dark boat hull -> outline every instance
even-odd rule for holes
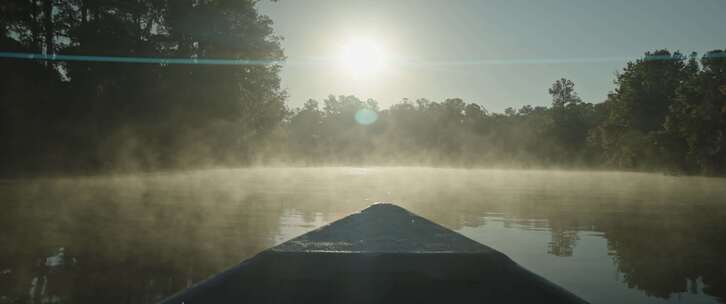
[[[569,292],[521,267],[503,254],[417,216],[407,213],[405,219],[396,214],[392,219],[419,222],[401,227],[405,230],[391,231],[392,239],[377,230],[387,228],[364,224],[381,220],[390,221],[385,214],[367,214],[363,211],[364,217],[351,220],[347,218],[261,253],[231,269],[164,301],[164,303],[416,303],[490,302],[495,303],[586,303]],[[411,250],[420,247],[419,240],[429,240],[429,250]],[[427,233],[416,241],[411,239],[415,234]],[[373,251],[340,249],[360,249],[374,247]],[[348,229],[342,235],[340,229]]]

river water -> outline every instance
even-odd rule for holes
[[[231,169],[100,177],[55,178],[0,181],[0,303],[153,303],[269,247],[326,224],[378,201],[392,202],[502,252],[520,264],[593,303],[726,303],[726,178],[679,177],[640,173],[533,170],[473,170],[430,168],[368,168],[328,167],[324,168],[269,168]]]

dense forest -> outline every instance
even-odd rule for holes
[[[323,102],[322,110],[316,100],[309,100],[302,109],[297,109],[286,124],[289,151],[293,158],[317,162],[333,161],[356,162],[372,158],[376,162],[446,164],[453,165],[590,167],[647,170],[661,170],[674,173],[723,174],[726,170],[726,50],[711,51],[699,58],[695,53],[685,56],[680,53],[660,50],[646,53],[643,58],[629,64],[616,76],[614,89],[602,103],[588,103],[578,97],[573,80],[557,79],[549,90],[551,105],[547,107],[526,105],[518,109],[508,108],[502,113],[490,113],[481,105],[453,98],[436,103],[422,98],[415,101],[405,100],[385,110],[379,110],[374,100],[363,101],[351,96],[330,97]],[[377,113],[378,120],[368,125],[355,122],[355,115],[362,109]]]
[[[484,105],[453,98],[439,101],[405,99],[384,110],[373,100],[361,100],[353,96],[331,96],[321,102],[309,99],[302,108],[290,109],[278,75],[285,59],[280,38],[274,34],[271,20],[256,10],[256,1],[226,0],[131,1],[121,0],[13,0],[0,3],[0,52],[7,54],[35,54],[44,61],[0,57],[0,68],[5,76],[0,84],[0,157],[2,174],[88,173],[118,170],[149,170],[280,163],[303,165],[336,164],[417,164],[458,166],[555,167],[605,168],[713,175],[726,175],[726,50],[711,50],[702,55],[656,50],[627,65],[616,75],[615,88],[604,101],[588,102],[578,97],[573,80],[558,79],[550,87],[551,105],[508,108],[502,113],[489,113]],[[52,60],[56,54],[145,58],[144,63]],[[179,64],[166,60],[153,61],[148,58],[214,59],[219,58],[244,60],[243,64]]]
[[[198,166],[210,161],[222,164],[245,162],[257,141],[279,126],[285,116],[285,97],[280,87],[278,60],[284,59],[279,38],[273,35],[272,21],[256,12],[255,1],[200,1],[192,0],[158,1],[96,0],[35,1],[13,0],[0,3],[0,50],[50,55],[59,54],[145,58],[224,58],[254,60],[259,63],[242,65],[173,64],[162,61],[156,64],[83,61],[42,61],[0,59],[0,67],[6,76],[0,85],[2,154],[3,169],[26,172],[51,170],[85,172],[118,168],[136,169]]]

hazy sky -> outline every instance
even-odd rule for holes
[[[551,103],[547,91],[553,81],[562,77],[572,79],[584,101],[602,102],[613,85],[614,73],[623,67],[626,61],[642,55],[645,51],[663,48],[685,52],[699,52],[726,47],[726,0],[667,1],[663,0],[548,0],[530,1],[508,0],[444,0],[366,1],[280,0],[260,3],[260,9],[274,20],[276,33],[284,37],[283,47],[289,59],[282,72],[283,85],[289,92],[291,106],[297,107],[310,98],[321,100],[328,95],[352,94],[362,98],[374,98],[385,108],[405,97],[412,99],[423,97],[438,101],[448,97],[462,97],[465,101],[480,103],[491,111],[501,112],[506,106],[518,107],[525,104],[544,105]],[[354,77],[342,69],[336,60],[347,42],[360,37],[374,41],[386,56],[386,67],[366,77]]]

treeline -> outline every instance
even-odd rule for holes
[[[42,174],[49,171],[74,174],[123,168],[127,170],[198,166],[211,163],[243,163],[252,156],[252,147],[278,125],[286,114],[284,91],[280,90],[279,61],[284,59],[279,38],[273,35],[272,20],[257,13],[254,0],[184,0],[162,1],[122,0],[0,0],[0,51],[50,57],[56,54],[87,55],[87,61],[47,61],[0,58],[0,70],[3,76],[0,82],[0,154],[1,172],[8,174]],[[219,58],[249,60],[249,65],[193,64],[195,58]],[[119,56],[131,61],[143,61],[152,63],[100,62],[102,56]],[[155,58],[185,58],[182,64],[161,60],[154,62]]]
[[[552,100],[549,107],[527,105],[518,109],[508,108],[502,113],[490,113],[482,106],[455,98],[436,103],[422,98],[415,101],[406,100],[380,111],[374,101],[362,101],[352,96],[330,97],[323,102],[322,109],[317,101],[311,100],[295,111],[287,123],[290,152],[294,159],[302,159],[314,163],[329,162],[418,163],[469,166],[539,166],[614,168],[633,170],[662,170],[670,172],[713,175],[726,173],[726,50],[711,51],[699,58],[695,53],[685,56],[680,53],[661,50],[646,53],[644,57],[628,64],[615,78],[616,87],[604,102],[593,104],[582,100],[576,93],[574,82],[566,79],[556,80],[549,90]],[[379,120],[369,125],[357,123],[354,115],[362,110],[376,112]]]
[[[603,103],[586,102],[577,96],[572,80],[558,79],[549,90],[552,100],[550,106],[526,106],[491,114],[481,105],[454,98],[436,102],[424,99],[406,100],[382,110],[374,100],[363,101],[351,96],[330,97],[321,103],[311,99],[298,109],[290,110],[285,106],[286,94],[280,87],[279,72],[284,55],[270,19],[257,13],[254,0],[121,1],[117,0],[13,0],[0,3],[0,51],[10,54],[34,54],[51,58],[56,54],[73,54],[89,61],[0,59],[0,68],[4,76],[0,84],[0,174],[80,173],[113,170],[149,170],[214,166],[236,166],[276,162],[313,165],[326,164],[417,164],[462,166],[587,167],[650,170],[713,175],[726,173],[726,51],[713,50],[700,57],[658,50],[630,63],[616,76],[616,88]],[[245,59],[245,64],[193,64],[197,58]],[[147,63],[99,62],[99,56],[114,56]],[[173,62],[153,58],[180,58]]]

